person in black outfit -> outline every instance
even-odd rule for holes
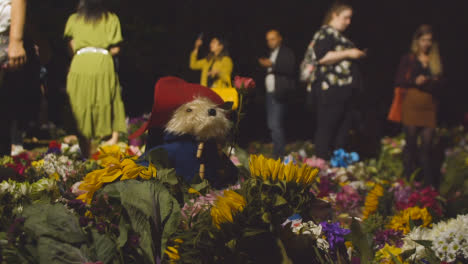
[[[11,23],[8,32],[8,28],[0,28],[0,34],[4,40],[4,38],[8,37],[8,65],[6,65],[8,72],[3,69],[0,70],[1,75],[0,78],[0,125],[0,157],[4,155],[10,155],[11,149],[11,143],[10,126],[13,119],[13,114],[26,111],[28,111],[15,104],[15,99],[20,98],[24,101],[25,96],[24,91],[21,97],[13,97],[15,92],[14,87],[9,86],[9,80],[19,74],[15,73],[11,74],[14,70],[21,70],[22,66],[27,62],[27,54],[24,47],[23,38],[24,28],[26,17],[26,4],[27,0],[13,0],[11,3],[11,12],[4,12],[0,14],[4,18],[10,18]],[[10,76],[3,77],[3,75],[8,75]]]
[[[355,60],[359,59],[366,56],[365,52],[357,49],[353,43],[342,34],[351,23],[352,9],[350,6],[343,4],[334,4],[325,19],[324,24],[314,36],[309,48],[313,50],[316,58],[316,65],[310,65],[311,74],[310,81],[313,90],[317,97],[317,127],[314,142],[315,140],[316,155],[321,158],[325,159],[329,159],[333,149],[346,148],[348,132],[352,124],[352,102],[353,94],[360,84],[360,75]]]
[[[284,127],[284,120],[286,112],[286,103],[288,96],[290,96],[295,86],[295,57],[292,50],[282,44],[282,35],[276,30],[269,30],[266,35],[267,44],[271,52],[269,58],[259,58],[259,64],[267,71],[265,79],[266,95],[266,107],[268,128],[270,129],[274,147],[273,155],[276,159],[284,156],[286,143]]]
[[[439,170],[433,167],[434,161],[432,156],[433,144],[433,137],[437,123],[438,96],[441,90],[443,82],[443,67],[441,60],[437,43],[433,38],[433,34],[432,27],[428,25],[421,25],[415,33],[413,37],[411,51],[410,53],[402,57],[397,73],[395,85],[406,90],[401,109],[401,121],[404,127],[406,143],[403,155],[404,165],[404,174],[408,180],[418,167],[422,168],[422,177],[418,174],[417,180],[424,180],[425,184],[437,187],[439,179],[434,171]],[[418,137],[421,136],[421,145],[418,147]]]

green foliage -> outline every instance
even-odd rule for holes
[[[374,234],[376,231],[384,229],[385,220],[380,214],[376,213],[371,215],[366,219],[363,221],[362,225],[362,229],[364,233],[369,234]]]
[[[167,240],[177,228],[180,220],[180,207],[177,201],[164,186],[161,182],[153,181],[145,181],[129,180],[124,182],[118,182],[108,185],[100,191],[98,195],[107,194],[110,199],[115,199],[119,201],[125,210],[127,218],[125,223],[120,224],[122,227],[128,225],[140,235],[140,245],[149,260],[153,263],[156,256],[161,256],[161,252],[164,252]],[[124,237],[120,237],[119,245],[123,244]]]
[[[353,218],[351,225],[351,240],[357,251],[358,251],[361,258],[361,263],[368,263],[373,259],[372,242],[372,236],[368,233],[365,232],[361,226],[361,224]]]
[[[8,244],[8,249],[3,252],[7,261],[12,263],[84,263],[94,259],[95,251],[88,248],[87,242],[87,237],[80,227],[77,218],[63,206],[58,204],[54,205],[46,204],[35,204],[25,208],[22,216],[25,218],[23,227],[16,226],[24,233],[22,238],[14,242],[15,248]]]
[[[43,236],[52,238],[62,242],[71,244],[78,243],[83,243],[86,241],[86,237],[80,226],[76,217],[71,213],[65,210],[63,206],[58,204],[54,205],[44,204],[38,204],[25,208],[25,209],[22,215],[25,219],[24,227],[26,232],[33,234],[37,237]]]
[[[468,195],[467,191],[468,189],[468,166],[467,162],[468,156],[468,152],[463,152],[447,157],[445,166],[446,168],[446,172],[441,183],[440,192],[443,196],[456,193],[458,191],[463,194]]]

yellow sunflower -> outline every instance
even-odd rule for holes
[[[276,182],[280,181],[293,182],[304,185],[310,185],[315,179],[319,171],[317,168],[313,168],[306,165],[305,164],[300,167],[295,165],[291,162],[286,165],[280,160],[267,159],[262,155],[250,155],[250,169],[251,175],[255,178],[266,181]]]
[[[242,212],[246,204],[244,197],[236,192],[231,190],[224,190],[224,196],[218,196],[213,207],[211,209],[211,214],[213,223],[219,230],[221,223],[229,222],[233,223],[233,214],[238,212]]]
[[[93,171],[86,175],[79,187],[80,190],[86,191],[87,192],[77,197],[77,199],[80,199],[88,203],[90,203],[95,192],[101,188],[106,183],[110,183],[120,179],[120,181],[139,178],[148,180],[149,179],[157,176],[156,168],[151,164],[147,167],[141,166],[135,163],[135,162],[132,158],[125,159],[120,162],[109,156],[106,162],[109,162],[105,168]]]
[[[169,258],[171,264],[172,263],[177,263],[178,260],[180,260],[179,247],[181,247],[177,244],[182,244],[183,242],[183,240],[179,238],[175,239],[172,241],[176,244],[173,246],[168,246],[164,252]]]
[[[419,220],[422,224],[420,226],[424,227],[428,227],[432,225],[432,215],[428,212],[427,208],[422,208],[415,206],[416,207],[411,207],[401,211],[393,217],[387,227],[396,230],[401,230],[405,234],[410,233],[410,218],[414,222]]]
[[[379,184],[375,184],[374,188],[370,191],[366,197],[363,213],[363,219],[366,219],[371,215],[377,211],[379,202],[379,198],[384,195],[384,190],[382,186]]]
[[[171,263],[176,263],[176,261],[180,260],[180,256],[177,247],[179,246],[168,246],[166,250],[164,251],[165,253],[169,258]]]

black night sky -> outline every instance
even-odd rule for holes
[[[265,53],[264,32],[273,27],[282,32],[286,44],[293,49],[299,63],[312,36],[320,26],[324,15],[332,1],[324,0],[257,1],[185,0],[160,1],[154,0],[109,0],[112,10],[119,15],[125,40],[120,60],[120,76],[127,115],[135,116],[151,109],[153,87],[159,76],[174,75],[196,83],[199,79],[199,72],[191,72],[188,67],[189,54],[196,36],[201,32],[205,33],[205,43],[209,43],[209,36],[220,33],[230,41],[230,51],[235,65],[234,75],[255,77],[258,87],[249,104],[246,118],[241,127],[241,143],[262,139],[267,135],[262,102],[263,77],[256,59]],[[468,43],[466,33],[468,26],[466,15],[468,8],[468,1],[454,0],[397,0],[387,1],[356,0],[348,1],[354,8],[353,22],[346,34],[360,47],[369,49],[368,56],[361,64],[365,85],[359,101],[359,107],[362,114],[362,137],[376,141],[383,135],[399,131],[386,122],[385,118],[392,99],[394,74],[400,57],[409,50],[412,33],[419,24],[426,23],[433,25],[440,45],[447,82],[444,93],[440,99],[440,126],[452,126],[461,122],[465,111],[468,88],[465,80],[467,75]],[[78,0],[35,0],[30,2],[29,13],[32,21],[50,44],[52,57],[47,66],[50,72],[49,97],[51,112],[60,112],[68,60],[62,34],[67,17],[75,10]],[[288,134],[291,140],[311,138],[313,134],[313,114],[304,110],[304,100],[299,86],[297,99],[289,114]],[[56,122],[61,122],[57,116]]]

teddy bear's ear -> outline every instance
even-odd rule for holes
[[[232,108],[234,104],[233,102],[229,101],[227,102],[226,102],[219,106],[220,108],[225,110],[228,111],[232,110]]]

